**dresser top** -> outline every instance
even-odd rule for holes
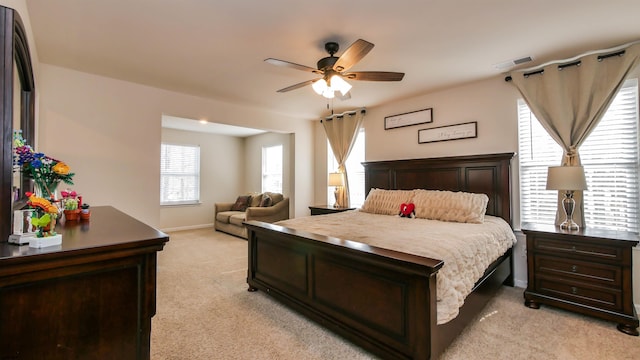
[[[578,230],[564,230],[559,227],[561,226],[547,224],[521,223],[521,229],[524,233],[533,232],[553,234],[565,236],[578,236],[590,238],[607,239],[635,242],[636,244],[640,241],[640,237],[638,233],[632,232],[613,230],[591,227],[582,227]]]
[[[43,248],[31,248],[27,245],[18,245],[5,242],[0,242],[0,263],[26,260],[30,258],[51,257],[59,256],[64,254],[77,253],[98,252],[107,249],[111,250],[151,246],[161,248],[169,239],[168,235],[110,206],[91,207],[91,217],[89,221],[79,221],[65,222],[64,219],[56,224],[56,232],[62,235],[62,244]]]

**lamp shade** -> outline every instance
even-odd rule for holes
[[[338,75],[333,75],[331,78],[330,82],[331,84],[331,88],[335,91],[340,91],[343,96],[353,87]]]
[[[586,190],[587,186],[583,166],[555,166],[548,168],[547,182],[546,189],[549,190],[565,190],[569,191],[576,190]]]
[[[330,173],[329,176],[328,186],[344,186],[344,178],[342,174],[343,173]]]
[[[319,95],[323,95],[323,93],[327,90],[328,86],[326,81],[324,79],[320,79],[312,83],[312,87],[315,92]]]

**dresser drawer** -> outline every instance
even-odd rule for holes
[[[551,256],[535,255],[534,258],[536,274],[543,274],[547,277],[554,277],[578,280],[579,281],[601,286],[605,286],[620,289],[622,285],[622,269],[618,266],[590,262],[586,262],[569,258],[560,258]]]
[[[596,307],[602,309],[606,309],[614,311],[623,311],[622,296],[622,292],[618,290],[601,288],[594,288],[586,286],[579,283],[563,282],[547,279],[541,276],[536,281],[536,288],[538,293],[560,299],[571,301],[582,304]]]
[[[578,257],[584,260],[595,261],[600,261],[623,262],[623,249],[609,246],[593,244],[586,242],[575,241],[557,240],[552,238],[536,237],[534,243],[534,249],[538,252],[544,252],[561,256],[566,255]]]

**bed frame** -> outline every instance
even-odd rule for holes
[[[491,265],[475,286],[456,318],[443,325],[436,325],[436,276],[444,261],[379,248],[348,240],[314,234],[250,220],[246,225],[248,229],[248,278],[249,291],[261,290],[327,328],[385,359],[436,359],[464,328],[480,311],[503,283],[513,286],[512,249]],[[372,162],[365,162],[365,186],[368,192],[371,188],[394,189],[434,189],[483,193],[489,196],[487,214],[502,217],[511,225],[510,194],[510,163],[513,153],[487,155]]]

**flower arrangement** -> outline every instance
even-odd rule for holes
[[[34,180],[36,189],[40,191],[42,196],[49,198],[54,198],[54,193],[58,185],[62,182],[72,185],[74,173],[70,172],[70,168],[66,163],[48,156],[43,153],[35,152],[23,139],[21,131],[18,130],[13,132],[14,158],[14,168],[19,169],[25,175]]]
[[[31,223],[36,227],[36,236],[42,238],[57,235],[55,231],[55,225],[59,210],[56,205],[52,204],[49,200],[39,197],[30,192],[26,194],[29,200],[28,200],[27,204],[34,209],[31,219]]]

